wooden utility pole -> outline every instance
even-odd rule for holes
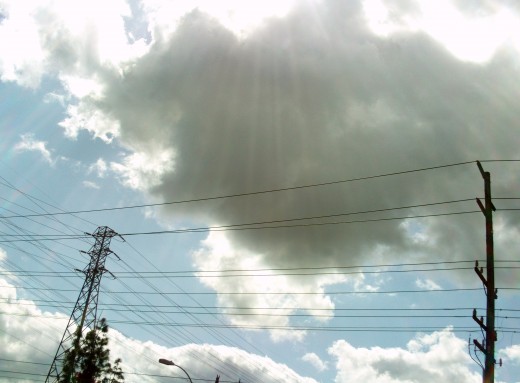
[[[475,270],[485,287],[487,299],[486,314],[486,323],[484,324],[483,318],[478,318],[475,309],[473,312],[473,319],[484,329],[486,336],[482,343],[475,339],[473,341],[475,345],[485,356],[485,361],[483,373],[483,383],[494,383],[495,351],[495,343],[497,339],[495,328],[495,301],[497,298],[497,291],[495,287],[494,268],[493,222],[492,215],[496,209],[492,203],[491,194],[491,179],[490,172],[485,172],[480,162],[477,160],[477,165],[484,180],[485,195],[484,204],[477,198],[477,203],[483,213],[485,218],[486,234],[486,268],[487,274],[485,278],[481,269],[476,262]]]

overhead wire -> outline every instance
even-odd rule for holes
[[[356,177],[347,179],[329,181],[318,183],[314,183],[303,185],[277,188],[248,192],[238,193],[216,196],[202,197],[190,199],[150,204],[144,204],[128,206],[97,209],[80,210],[64,212],[59,212],[39,214],[38,216],[49,215],[78,214],[96,212],[100,212],[150,207],[189,203],[248,196],[280,192],[325,186],[360,181],[386,177],[413,173],[446,168],[475,163],[477,162],[474,160],[472,161],[466,161],[442,165],[426,167],[408,170],[392,172],[369,176]],[[20,218],[20,216],[9,216],[5,218]],[[494,160],[480,161],[483,162],[490,162]]]
[[[466,214],[469,212],[464,212],[460,213],[450,213],[450,215],[453,214]],[[294,220],[310,219],[308,218],[298,218]],[[281,191],[284,189],[280,189],[276,190],[272,190],[271,192],[276,191]],[[241,224],[244,225],[252,225],[256,223],[251,223],[249,224]],[[310,187],[313,185],[307,185],[302,187]],[[424,170],[428,170],[432,168],[427,168],[425,169],[421,169]],[[446,165],[449,166],[454,166],[458,164],[453,164],[455,165]],[[136,233],[133,235],[137,235],[142,233]],[[224,197],[214,197],[217,198],[224,198]],[[193,201],[184,201],[187,202],[195,202]],[[226,196],[225,198],[227,198],[230,196]],[[323,186],[321,185],[315,185],[318,186]],[[383,176],[387,176],[388,174],[387,175],[383,175]],[[440,167],[436,167],[434,168],[438,168]],[[260,193],[256,193],[254,194],[258,194]],[[47,240],[49,239],[45,239],[43,240]],[[369,177],[372,178],[374,177]],[[259,192],[262,193],[264,192]],[[136,207],[131,207],[134,208]]]
[[[456,271],[473,270],[475,267],[450,267],[448,268],[432,268],[396,270],[369,270],[347,271],[320,271],[273,273],[269,273],[267,270],[262,273],[256,273],[248,272],[239,274],[237,273],[226,273],[218,271],[208,272],[200,272],[194,271],[188,274],[188,272],[172,272],[168,271],[162,272],[141,272],[141,275],[137,278],[133,272],[118,272],[118,279],[155,279],[186,278],[223,278],[246,277],[276,277],[299,276],[305,276],[314,277],[322,275],[350,275],[389,274],[416,273]],[[73,276],[77,274],[73,272],[55,272],[33,271],[24,271],[21,270],[12,272],[4,272],[0,271],[0,275],[4,275],[11,274],[26,277],[64,278]],[[496,266],[494,270],[513,270],[520,269],[520,266]],[[328,268],[333,270],[333,267]]]
[[[457,311],[466,311],[475,309],[480,310],[485,310],[485,307],[418,307],[411,308],[409,307],[373,307],[367,308],[353,307],[343,308],[339,307],[329,308],[297,307],[276,307],[254,306],[191,306],[183,305],[182,308],[186,310],[200,309],[217,310],[252,310],[271,311],[290,310],[320,312],[347,311],[352,312],[365,311],[370,312],[374,311],[389,312],[402,312],[429,311],[433,312],[442,311],[446,311],[450,312]],[[45,300],[31,299],[29,303],[22,299],[14,300],[10,298],[0,298],[0,303],[19,305],[25,305],[32,306],[34,301],[39,306],[44,306],[51,303],[56,304],[73,304],[76,302],[71,300],[57,301],[53,299]],[[103,309],[110,307],[122,307],[136,309],[149,307],[149,304],[137,304],[115,303],[102,302]],[[497,308],[495,312],[520,312],[520,309],[510,308]],[[157,309],[165,308],[170,309],[172,305],[154,305]],[[199,313],[199,310],[194,313]]]
[[[137,273],[140,277],[151,274],[169,274],[173,275],[182,274],[196,274],[200,275],[217,273],[224,277],[229,272],[231,276],[235,276],[237,272],[241,272],[245,273],[291,271],[312,271],[319,275],[324,270],[349,270],[356,269],[355,273],[367,273],[371,270],[358,270],[365,269],[381,268],[384,269],[374,273],[388,273],[404,271],[405,272],[448,270],[459,270],[474,269],[474,267],[454,267],[442,269],[438,268],[426,269],[416,269],[418,268],[400,270],[387,269],[398,267],[421,266],[451,265],[458,264],[473,264],[476,262],[485,262],[485,260],[476,260],[441,261],[433,262],[392,263],[361,265],[346,265],[299,267],[268,268],[240,269],[197,270],[153,271],[149,272],[143,271],[138,272],[130,271],[118,271],[118,275],[131,274]],[[20,270],[19,273],[26,274],[33,274],[49,275],[59,273],[60,276],[71,272],[40,271],[34,270]],[[495,263],[515,263],[520,264],[520,260],[495,260]],[[498,266],[497,268],[515,269],[517,266]],[[292,275],[290,274],[282,273],[279,275]],[[7,272],[0,271],[0,275]],[[269,276],[272,274],[264,274]]]
[[[158,270],[156,266],[152,263],[141,253],[134,247],[130,243],[126,242],[126,243],[150,265],[157,270]],[[215,333],[216,329],[210,329],[214,334],[212,335],[217,335],[216,339],[224,339],[224,344],[228,343],[229,345],[230,341],[228,337],[222,334]],[[184,313],[189,316],[197,323],[205,323],[200,320],[201,319],[187,312]],[[176,307],[180,307],[176,302],[171,300],[170,296],[164,296],[165,299]],[[170,284],[171,284],[182,292],[184,292],[184,290],[172,280],[169,280]],[[150,286],[153,290],[158,291],[158,289],[154,286],[147,280],[143,278],[146,282],[145,283]],[[188,294],[187,296],[194,302],[200,305],[200,303]],[[266,354],[254,346],[250,344],[248,345],[251,346],[255,349],[262,354]],[[213,359],[219,360],[218,356],[212,354],[211,357]],[[140,276],[140,273],[134,271],[134,274]],[[130,264],[126,266],[131,267]],[[230,344],[234,345],[233,342]]]
[[[464,319],[472,318],[467,314],[453,314],[449,315],[443,314],[416,314],[412,315],[398,314],[388,314],[388,311],[396,311],[394,310],[387,310],[382,314],[374,314],[372,310],[356,310],[370,312],[370,314],[337,314],[331,315],[311,313],[304,314],[300,313],[293,314],[289,313],[282,314],[258,312],[243,312],[244,309],[234,309],[238,312],[233,312],[227,311],[223,312],[213,311],[191,311],[179,310],[175,311],[167,310],[151,310],[136,308],[135,305],[131,308],[127,307],[123,304],[119,304],[124,308],[118,308],[113,305],[106,307],[106,305],[101,305],[103,311],[120,312],[154,313],[167,314],[179,314],[206,315],[216,316],[224,314],[230,316],[263,317],[303,318],[327,318],[331,319],[344,318],[400,318],[415,319],[419,318],[436,319],[441,318]],[[504,315],[496,315],[495,318],[502,319],[520,319],[520,316]],[[5,304],[22,306],[27,305],[31,305],[10,300],[9,302],[0,302]],[[0,314],[10,316],[27,316],[24,314],[14,313],[10,312],[0,312]],[[40,304],[41,307],[63,308],[55,304]],[[304,309],[298,308],[288,308],[287,310],[294,310],[298,311]],[[446,311],[444,310],[423,310],[424,311]],[[465,312],[473,310],[468,308]],[[310,312],[316,309],[309,309]],[[71,305],[69,309],[74,308]],[[485,310],[483,307],[479,310]],[[415,311],[413,308],[409,311]]]
[[[329,181],[318,183],[314,183],[302,185],[268,189],[256,191],[230,194],[217,196],[212,196],[158,203],[143,204],[115,207],[92,209],[40,213],[31,215],[15,215],[3,217],[4,218],[23,218],[28,217],[78,214],[110,211],[163,206],[215,200],[264,194],[295,190],[325,186],[366,180],[413,173],[459,166],[476,163],[476,160],[472,160],[442,165],[426,167],[408,170],[385,173],[369,176],[356,177],[347,179]],[[480,160],[480,162],[518,162],[519,160]]]
[[[162,328],[153,328],[152,335],[155,331],[161,334],[160,339],[164,340],[169,339],[172,345],[178,344],[178,338],[184,339],[188,343],[204,343],[204,341],[186,329],[173,328],[168,331]],[[202,359],[202,363],[206,364],[212,368],[218,368],[222,361],[215,355],[209,352],[208,357],[213,361],[209,361],[206,357]],[[148,301],[138,294],[134,292],[133,288],[125,283],[119,281],[129,292],[142,302],[146,302]],[[161,312],[153,307],[150,303],[144,304],[151,309],[150,311],[161,316],[163,320],[170,320],[165,315],[165,313]],[[135,310],[131,310],[132,314],[144,319],[143,315],[151,314],[140,312]],[[201,360],[201,356],[191,349],[189,352],[193,358]],[[159,290],[153,286],[150,287],[158,294],[162,294]],[[122,261],[127,267],[131,268],[132,267],[123,260]],[[105,293],[110,293],[110,290],[103,289]],[[170,297],[166,297],[169,302],[173,302]],[[117,301],[121,301],[120,297],[116,297]],[[203,322],[199,320],[199,324],[203,324]],[[210,331],[217,331],[214,329],[210,329]],[[112,323],[115,319],[111,319]]]
[[[54,219],[52,220],[57,220],[57,218],[55,217],[51,217]],[[23,195],[27,196],[27,193],[23,193],[22,191]],[[63,305],[62,307],[59,307],[63,309],[64,309]],[[29,284],[29,286],[34,286],[30,284]],[[144,317],[140,319],[145,319]],[[14,188],[17,190],[19,189]],[[40,241],[36,242],[39,243],[39,242]],[[38,292],[40,291],[38,290],[37,290]],[[66,307],[65,309],[67,309]]]
[[[178,343],[177,337],[187,338],[188,343],[204,343],[201,339],[184,328],[182,333],[178,333],[175,338],[170,332],[166,332],[162,329],[159,329],[163,339],[171,338],[171,344],[175,344]],[[206,357],[203,361],[214,368],[218,368],[222,361],[218,356],[210,352],[209,351],[208,357],[214,361],[212,362],[208,362]],[[229,339],[223,340],[226,337],[219,334],[217,329],[209,329],[217,339],[222,339],[220,340],[223,344],[230,343]],[[129,268],[131,274],[139,276],[140,274],[129,264],[122,258],[121,262],[128,270]],[[150,304],[146,305],[151,309],[150,312],[162,316],[163,320],[166,319],[165,314],[155,308]],[[146,285],[159,294],[162,292],[148,280],[143,279]],[[187,311],[186,314],[198,324],[204,325],[203,321]],[[166,301],[175,306],[180,306],[169,296],[163,296],[166,300]],[[128,291],[134,292],[134,288],[118,280],[126,289]],[[143,302],[147,302],[147,300],[137,294],[133,294],[137,299]],[[142,316],[143,312],[136,313],[134,309],[132,312],[136,315]],[[147,258],[140,254],[150,265],[151,263]],[[194,358],[200,359],[200,355],[194,354]],[[235,374],[239,374],[239,370],[234,370]],[[172,282],[178,289],[180,287]],[[237,367],[229,367],[228,368],[234,369]],[[139,254],[136,248],[133,249]],[[246,373],[241,374],[246,376]],[[190,351],[192,354],[194,351]],[[226,374],[230,374],[228,371]]]
[[[292,292],[288,291],[282,292],[267,292],[263,291],[253,292],[219,292],[219,294],[228,295],[285,295],[320,295],[325,294],[329,295],[374,294],[429,293],[463,292],[468,291],[481,291],[480,287],[476,288],[454,288],[442,289],[420,290],[379,290],[375,291],[371,290],[362,290],[316,292]],[[185,294],[198,295],[210,295],[215,293],[213,292],[202,292],[198,291],[180,292],[174,292],[170,291],[166,292],[154,292],[146,291],[132,292],[122,290],[124,291],[106,291],[110,294],[134,294],[136,293],[146,295],[161,295],[165,294],[170,295],[181,295]],[[516,291],[520,290],[520,287],[497,287],[498,290],[507,290]],[[54,291],[73,292],[78,290],[64,289],[48,288],[47,291]],[[16,286],[5,286],[2,288],[21,288],[30,289],[23,286]]]
[[[164,334],[163,333],[163,335],[164,335]],[[193,341],[193,340],[192,339],[192,341]],[[200,340],[199,341],[200,343]]]
[[[122,233],[121,235],[126,237],[131,236],[156,235],[161,234],[174,234],[197,233],[232,231],[254,230],[281,229],[302,228],[350,224],[384,222],[402,220],[437,217],[482,213],[480,210],[468,210],[464,211],[420,215],[380,218],[359,220],[324,222],[313,222],[301,224],[264,226],[271,223],[271,221],[214,226],[167,230],[161,230],[145,232],[136,232]],[[65,235],[39,234],[37,235],[32,235],[30,239],[20,239],[0,240],[0,243],[43,241],[69,240],[86,238],[88,236],[74,235],[67,236]],[[499,211],[518,211],[519,209],[509,208],[507,209],[496,209]],[[20,237],[20,235],[0,235],[0,237]],[[263,226],[252,226],[254,225],[265,225]]]
[[[44,214],[48,215],[49,213],[37,203],[35,201],[39,202],[62,212],[64,212],[64,210],[55,205],[27,193],[23,191],[16,187],[2,176],[0,178],[5,182],[0,182],[3,185],[14,190],[27,198],[37,205],[41,209],[46,213],[34,213],[37,214]],[[81,217],[79,217],[73,214],[68,214],[80,220],[93,226],[97,226],[94,223]],[[39,186],[32,184],[37,188],[44,194],[46,193],[38,187]]]
[[[445,213],[398,217],[370,219],[361,220],[345,221],[324,222],[288,225],[265,226],[249,226],[254,224],[252,223],[246,223],[226,225],[169,230],[164,230],[145,232],[131,232],[120,234],[123,236],[140,236],[147,235],[170,234],[199,233],[230,231],[257,230],[274,229],[300,228],[326,226],[361,223],[390,221],[423,218],[482,213],[478,210],[472,210],[470,211],[465,211]],[[87,236],[76,236],[72,235],[68,236],[42,234],[31,236],[37,238],[31,239],[22,239],[0,240],[0,243],[20,242],[41,241],[51,241],[71,239],[80,239]],[[0,235],[0,237],[20,237],[17,235]],[[261,223],[254,223],[257,225]],[[267,224],[267,222],[261,224]]]
[[[351,331],[384,332],[390,331],[401,332],[415,332],[428,331],[430,332],[442,330],[446,326],[411,326],[407,325],[393,326],[333,326],[287,325],[258,325],[236,324],[202,323],[204,324],[190,323],[165,322],[149,321],[132,321],[112,320],[112,323],[121,324],[129,324],[143,326],[151,326],[205,328],[209,327],[227,329],[266,330],[303,331],[334,332],[339,331]],[[474,327],[468,328],[469,327],[452,326],[454,332],[479,332],[480,330]],[[44,315],[24,313],[10,313],[7,315],[14,316],[23,317],[44,318]],[[497,331],[506,332],[520,332],[520,327],[503,327],[497,327]],[[472,319],[468,315],[465,319]]]

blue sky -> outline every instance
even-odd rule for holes
[[[473,307],[484,316],[485,294],[472,266],[485,258],[484,220],[474,199],[483,195],[483,181],[474,161],[481,160],[492,176],[495,203],[495,242],[499,296],[497,357],[505,363],[497,372],[497,382],[516,383],[520,372],[520,345],[517,333],[519,221],[517,211],[519,161],[517,142],[520,26],[518,7],[506,2],[452,2],[348,1],[225,2],[141,0],[105,2],[38,1],[0,2],[0,151],[0,226],[0,381],[41,381],[47,371],[84,280],[74,269],[84,269],[92,239],[52,239],[52,235],[82,235],[108,225],[126,239],[114,238],[110,247],[122,260],[110,256],[106,266],[117,279],[104,275],[98,308],[111,327],[112,355],[121,357],[128,382],[162,382],[183,372],[157,363],[158,358],[173,359],[195,378],[210,381],[219,373],[224,381],[375,383],[459,381],[480,382],[480,367],[469,357],[468,339],[483,339],[471,317]],[[225,226],[260,222],[298,227],[222,231]],[[189,228],[212,228],[198,232],[176,233]],[[36,241],[12,235],[41,235]]]

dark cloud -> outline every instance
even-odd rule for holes
[[[518,57],[504,46],[489,62],[478,64],[460,61],[442,45],[424,33],[402,31],[382,38],[369,30],[361,8],[356,2],[327,2],[300,5],[284,18],[272,19],[247,36],[238,37],[213,18],[197,10],[185,15],[172,34],[157,34],[147,53],[111,76],[104,72],[102,97],[81,99],[83,109],[100,111],[118,124],[118,142],[147,159],[171,152],[173,166],[162,168],[159,160],[153,184],[134,183],[160,201],[173,201],[327,182],[482,159],[516,158],[518,150],[514,127],[519,117],[517,105],[520,91],[513,80],[518,78]],[[213,267],[245,266],[245,258],[253,254],[260,256],[259,267],[333,266],[416,261],[471,260],[484,257],[483,217],[479,214],[424,219],[406,222],[402,220],[299,228],[232,231],[225,233],[236,254],[233,260],[223,255]],[[483,183],[476,165],[465,165],[313,188],[173,206],[163,211],[166,219],[210,226],[322,216],[469,198],[483,195]],[[336,217],[316,222],[385,218],[476,210],[474,200],[464,204],[408,209],[377,214]],[[494,189],[502,196],[513,195],[517,182],[511,164],[484,164],[493,174]],[[204,269],[213,255],[210,245],[197,257],[197,266]],[[315,287],[315,281],[292,278],[293,284],[303,289]],[[236,284],[253,291],[246,278]],[[515,244],[502,247],[506,259]],[[518,223],[515,219],[501,212],[507,222]],[[404,7],[410,11],[407,3],[397,4],[395,10]],[[226,290],[237,286],[212,286]]]
[[[284,19],[272,21],[245,39],[239,39],[213,19],[199,12],[187,15],[171,38],[159,41],[119,81],[108,84],[106,96],[98,105],[121,123],[121,141],[138,151],[156,147],[172,147],[176,153],[174,170],[166,173],[151,193],[167,201],[205,196],[223,195],[349,178],[485,158],[512,158],[516,152],[511,127],[517,116],[515,102],[518,91],[511,87],[509,78],[515,74],[514,63],[505,56],[485,65],[468,64],[457,60],[441,46],[423,34],[401,34],[381,39],[368,31],[358,10],[331,2],[317,8],[301,8]],[[332,214],[472,197],[481,194],[481,179],[474,165],[455,168],[267,195],[231,199],[173,209],[171,214],[192,217],[211,225],[219,225]],[[415,250],[399,222],[390,223],[330,226],[318,228],[229,232],[233,242],[264,255],[267,263],[273,266],[360,263],[377,246],[387,246],[389,255]],[[468,245],[477,241],[480,234],[471,220],[443,218],[425,222],[439,239],[436,250],[457,259],[467,257],[465,247],[454,253],[449,238],[455,231],[442,229],[453,225],[459,227],[458,240]],[[447,206],[447,212],[459,209]]]

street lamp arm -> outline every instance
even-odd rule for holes
[[[191,383],[193,383],[189,375],[185,369],[178,365],[174,365],[179,368],[185,373],[188,378],[190,382]]]
[[[191,383],[193,383],[190,376],[189,375],[185,369],[177,364],[176,365],[173,361],[161,358],[160,360],[159,358],[159,363],[172,366],[175,366],[181,369],[186,375]]]

